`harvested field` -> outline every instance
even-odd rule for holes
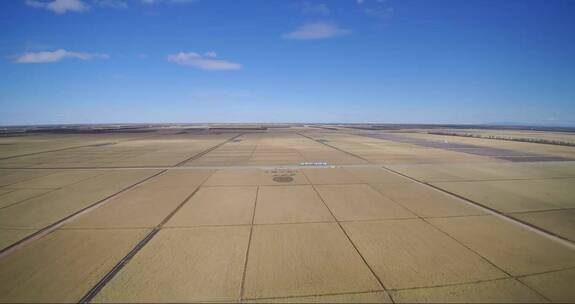
[[[213,126],[205,125],[147,129],[143,132],[67,134],[35,133],[0,138],[0,302],[92,302],[96,303],[187,302],[373,302],[575,302],[572,284],[575,278],[575,147],[468,137],[426,134],[423,129],[411,133],[370,128],[351,128],[329,125],[285,125]],[[569,140],[570,136],[540,131],[528,135]]]

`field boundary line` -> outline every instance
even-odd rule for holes
[[[145,247],[163,227],[186,203],[192,199],[195,194],[199,191],[202,186],[215,172],[215,171],[208,176],[201,183],[197,185],[196,189],[190,194],[173,210],[140,241],[130,251],[127,255],[123,258],[103,277],[79,300],[79,303],[90,303],[93,299],[107,284],[110,281],[126,266],[141,249]]]
[[[520,220],[495,209],[465,197],[430,184],[411,177],[382,165],[381,167],[388,171],[409,179],[410,180],[436,190],[437,191],[450,195],[457,198],[468,205],[478,208],[488,214],[492,215],[521,227],[529,231],[535,232],[537,234],[566,246],[571,249],[575,249],[575,243],[565,238],[547,230],[524,221]]]
[[[367,163],[371,164],[373,163],[369,160],[351,152],[346,151],[337,147],[331,145],[324,142],[322,142],[311,137],[303,134],[301,133],[297,133],[297,134],[315,142],[329,147],[336,150],[349,155],[357,158],[367,162]]]
[[[108,202],[116,196],[130,190],[151,179],[168,171],[167,170],[163,170],[125,188],[91,204],[43,228],[20,240],[1,250],[0,251],[0,259],[2,259],[14,252],[27,246],[31,243],[51,233],[66,224],[85,214],[90,212],[95,209]]]
[[[254,202],[254,205],[250,227],[250,231],[248,241],[244,263],[244,268],[242,274],[242,279],[240,289],[240,295],[239,300],[241,303],[244,299],[245,291],[245,284],[247,272],[248,263],[249,259],[249,254],[251,246],[253,234],[256,211],[257,205],[257,201],[259,196],[260,186],[258,185],[256,189],[256,194]]]
[[[183,165],[188,162],[199,158],[220,147],[225,144],[230,142],[241,136],[245,135],[247,133],[241,133],[237,135],[227,139],[224,141],[218,144],[198,153],[174,165],[174,167],[178,167]]]
[[[135,141],[156,136],[160,136],[162,134],[154,134],[149,136],[145,136],[141,138],[130,138],[122,140],[118,140],[111,142],[98,143],[86,145],[68,147],[51,150],[41,151],[22,154],[4,157],[0,159],[1,160],[11,159],[15,158],[28,156],[40,154],[45,153],[56,152],[74,149],[92,147],[96,147],[113,145],[130,141]],[[33,133],[29,135],[34,135]]]
[[[325,208],[328,210],[338,227],[354,250],[358,255],[371,274],[375,279],[382,289],[383,290],[378,290],[379,292],[383,291],[387,294],[392,303],[396,303],[395,302],[389,290],[385,285],[382,278],[380,278],[372,267],[367,261],[357,246],[353,241],[336,216],[314,185],[305,174],[305,172],[303,172],[304,175],[310,184],[310,185],[317,196],[321,201]]]
[[[40,154],[53,152],[57,152],[75,149],[90,147],[96,147],[106,145],[112,145],[117,143],[115,142],[107,142],[109,143],[91,144],[89,145],[75,146],[63,148],[58,149],[41,151],[28,153],[24,154],[16,155],[0,158],[0,160],[4,160],[22,157],[30,156]]]

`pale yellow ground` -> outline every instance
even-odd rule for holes
[[[501,280],[490,281],[471,284],[465,284],[428,288],[410,289],[393,292],[393,297],[396,303],[518,303],[538,303],[547,302],[546,299],[528,287],[514,279],[503,279]]]
[[[0,302],[76,302],[104,275],[113,267],[115,263],[127,253],[145,233],[145,230],[120,230],[68,231],[62,230],[51,234],[26,248],[0,260]]]
[[[245,295],[246,299],[317,295],[335,293],[345,293],[375,291],[383,289],[361,259],[337,224],[327,223],[315,223],[313,224],[298,224],[264,225],[254,227],[246,272]]]
[[[36,135],[1,137],[0,166],[0,248],[19,246],[0,254],[0,302],[78,302],[153,229],[158,232],[115,272],[91,301],[96,302],[261,302],[397,303],[408,302],[574,302],[575,241],[575,161],[515,162],[355,135],[347,127],[334,131],[308,126],[296,126],[259,133],[241,131],[186,133],[176,126],[142,134]],[[575,148],[514,142],[448,137],[452,141],[564,157],[575,156]],[[408,133],[410,137],[443,140],[447,137]],[[497,212],[530,224],[531,228],[493,214]],[[299,166],[306,162],[326,162],[328,167]],[[32,238],[43,227],[48,233]],[[69,217],[90,205],[83,213]]]
[[[184,227],[208,225],[248,225],[252,221],[257,190],[257,187],[251,186],[229,186],[227,187],[205,187],[199,190],[191,199],[166,225],[169,227]]]
[[[505,273],[495,267],[475,253],[427,223],[419,219],[409,220],[370,222],[344,223],[343,226],[367,261],[390,289],[399,289],[474,282],[484,280],[491,280],[506,277]]]
[[[155,173],[153,170],[134,170],[132,171],[117,171],[109,172],[91,179],[39,196],[33,198],[26,201],[0,210],[0,225],[3,227],[16,228],[42,228],[58,220],[91,204],[107,197]]]
[[[482,216],[434,219],[429,220],[432,224],[500,267],[512,275],[522,275],[552,271],[575,267],[575,251],[545,237],[522,228],[507,221],[488,215],[490,216]]]
[[[572,241],[575,241],[575,209],[569,209],[565,210],[556,210],[536,212],[511,214],[513,217],[541,228],[563,237]]]
[[[106,286],[93,302],[101,302],[121,303],[131,302],[165,302],[176,303],[181,302],[214,300],[219,301],[233,301],[239,299],[245,255],[249,233],[249,227],[206,227],[204,228],[176,229],[167,229],[160,232],[132,261],[110,284]]]

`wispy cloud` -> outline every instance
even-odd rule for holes
[[[152,4],[167,3],[173,3],[177,4],[180,3],[182,4],[187,3],[191,3],[197,1],[195,0],[141,0],[142,3],[152,5]]]
[[[324,3],[316,3],[304,2],[302,5],[302,13],[306,14],[315,15],[320,15],[325,16],[330,15],[331,11],[328,6]]]
[[[90,8],[86,3],[81,0],[30,0],[26,0],[25,3],[27,5],[34,8],[45,9],[53,12],[57,14],[63,14],[69,12],[83,12],[89,10]]]
[[[393,7],[389,5],[387,0],[372,0],[368,2],[364,0],[356,0],[357,2],[362,8],[361,10],[366,14],[375,17],[382,19],[388,19],[393,16],[394,11]]]
[[[120,0],[94,0],[94,5],[97,6],[101,7],[110,8],[121,9],[128,8],[128,5],[126,1]]]
[[[391,7],[380,7],[376,8],[367,8],[363,10],[368,15],[383,19],[387,19],[391,17],[393,15],[394,9]]]
[[[343,36],[352,32],[349,30],[340,28],[333,23],[325,22],[316,22],[302,25],[294,31],[286,34],[282,37],[289,39],[308,40],[325,39],[334,37]]]
[[[242,68],[241,64],[219,59],[216,59],[217,55],[215,52],[207,52],[202,55],[194,52],[180,52],[180,53],[168,56],[167,59],[169,61],[180,65],[189,66],[204,70],[216,71],[231,70],[237,70]]]
[[[197,0],[25,0],[25,4],[30,7],[47,10],[59,14],[63,14],[69,12],[84,12],[89,10],[92,8],[106,8],[121,9],[128,8],[128,3],[136,3],[138,2],[147,5],[153,5],[162,3],[179,4],[183,4],[195,2]]]
[[[67,58],[73,58],[82,60],[99,59],[106,59],[110,56],[106,54],[82,53],[83,52],[73,52],[67,51],[63,49],[59,49],[55,51],[29,52],[16,56],[13,60],[14,63],[22,64],[39,63],[51,63],[60,61]]]

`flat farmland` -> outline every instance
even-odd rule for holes
[[[428,134],[419,129],[389,131],[341,125],[228,125],[222,126],[196,125],[192,126],[156,126],[139,133],[55,134],[44,132],[0,137],[0,302],[184,303],[203,302],[352,302],[375,303],[456,302],[575,302],[575,147],[497,139]],[[530,132],[531,137],[570,139],[572,133]],[[484,132],[522,136],[521,131]]]

